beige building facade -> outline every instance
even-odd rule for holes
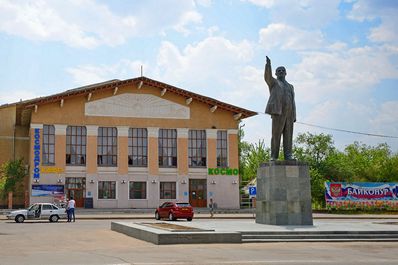
[[[97,208],[153,208],[165,201],[189,202],[195,207],[207,207],[211,197],[216,202],[219,208],[234,209],[239,208],[239,187],[238,128],[239,120],[255,115],[254,112],[144,77],[125,80],[115,80],[69,90],[62,93],[0,107],[0,114],[10,120],[10,128],[19,122],[19,133],[25,142],[19,147],[29,166],[29,174],[25,182],[25,198],[29,203],[42,202],[53,202],[64,197],[74,197],[78,207]],[[0,139],[0,144],[5,146],[6,150],[16,150],[13,144]],[[16,133],[15,128],[6,133],[10,135]]]

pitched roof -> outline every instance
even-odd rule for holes
[[[179,88],[142,76],[137,78],[122,80],[115,79],[104,82],[93,84],[72,89],[59,93],[48,96],[33,99],[19,102],[14,104],[23,105],[24,108],[32,108],[37,105],[59,101],[62,99],[66,99],[70,97],[92,93],[97,91],[110,90],[122,85],[131,84],[139,86],[145,85],[159,88],[161,90],[165,89],[169,92],[171,92],[189,99],[195,100],[209,105],[209,107],[217,106],[217,108],[223,109],[231,112],[239,116],[236,118],[241,119],[257,115],[257,112],[238,107],[212,98],[201,95]]]

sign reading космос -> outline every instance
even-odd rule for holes
[[[208,168],[208,175],[239,175],[239,169],[233,168],[235,169],[229,168]]]

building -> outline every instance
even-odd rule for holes
[[[207,207],[210,197],[222,208],[239,208],[239,189],[238,128],[239,120],[257,113],[144,77],[124,80],[113,80],[69,90],[61,93],[7,105],[0,106],[0,116],[2,123],[0,131],[0,147],[3,152],[0,156],[0,162],[10,159],[24,157],[29,165],[29,174],[16,201],[21,202],[21,195],[25,204],[40,202],[52,202],[60,196],[74,197],[78,207],[111,208],[153,208],[165,201],[171,200],[189,202],[195,207]]]

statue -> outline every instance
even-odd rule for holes
[[[265,81],[269,87],[270,95],[266,108],[265,113],[270,114],[272,119],[271,157],[271,161],[278,160],[279,154],[281,137],[283,134],[283,149],[285,160],[294,160],[292,156],[292,149],[293,125],[296,120],[296,111],[293,86],[286,81],[285,77],[287,74],[285,67],[281,66],[277,68],[275,73],[277,78],[275,79],[272,75],[271,66],[271,62],[267,55],[264,76]]]

